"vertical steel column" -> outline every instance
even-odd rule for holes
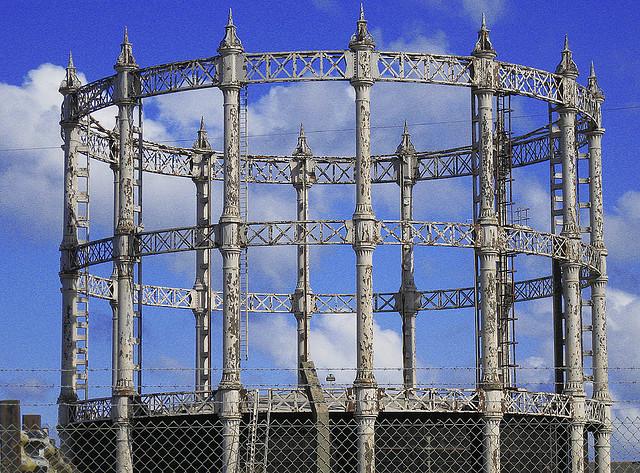
[[[566,37],[561,61],[556,70],[562,77],[563,104],[559,107],[560,146],[562,161],[563,195],[563,224],[562,235],[569,239],[567,249],[568,261],[561,263],[566,334],[565,339],[566,383],[565,394],[571,396],[573,412],[570,447],[571,451],[571,473],[580,473],[584,472],[584,447],[585,401],[582,349],[582,335],[580,275],[579,253],[580,249],[580,233],[578,215],[577,186],[577,153],[575,133],[576,119],[576,102],[577,98],[576,79],[579,71],[573,60]]]
[[[115,237],[115,259],[117,266],[117,293],[118,331],[117,335],[118,361],[116,385],[112,394],[112,416],[117,427],[116,454],[116,473],[133,473],[129,417],[129,398],[137,393],[134,388],[134,368],[133,347],[134,343],[133,270],[134,259],[132,253],[135,228],[134,215],[134,158],[132,121],[135,101],[131,96],[135,88],[135,79],[133,72],[138,68],[132,53],[132,48],[125,28],[121,52],[114,67],[117,73],[116,96],[115,101],[118,106],[119,146],[119,199],[118,220]]]
[[[240,151],[239,94],[243,77],[243,47],[237,36],[230,9],[224,37],[218,49],[220,56],[219,68],[220,82],[224,104],[224,195],[223,210],[220,219],[220,247],[223,263],[223,373],[219,388],[222,403],[220,415],[223,425],[223,473],[236,473],[239,468],[239,439],[241,415],[240,410],[240,262],[240,202],[239,197],[240,175]]]
[[[309,248],[306,244],[308,237],[304,226],[300,225],[298,232],[298,239],[304,242],[297,246],[297,283],[293,298],[292,311],[296,317],[297,325],[297,338],[298,382],[301,386],[305,381],[302,363],[310,360],[309,350],[310,320],[314,309],[312,299],[312,294],[310,286],[309,257]],[[309,217],[308,212],[308,190],[315,181],[314,164],[311,158],[312,152],[307,142],[303,127],[301,124],[296,148],[292,154],[296,158],[292,163],[292,178],[297,196],[297,221],[307,221]]]
[[[112,365],[111,372],[112,370],[112,390],[115,389],[117,382],[118,356],[118,346],[117,339],[118,329],[117,290],[118,272],[115,260],[112,266],[112,273],[111,278],[113,291],[111,295],[110,304],[112,312],[112,351],[111,355]],[[110,157],[114,160],[109,164],[114,176],[113,189],[113,234],[116,235],[119,212],[119,152],[115,139],[110,138]]]
[[[377,72],[377,60],[373,53],[375,46],[373,39],[368,31],[363,9],[361,4],[360,16],[357,22],[357,31],[352,37],[349,45],[354,61],[351,83],[355,90],[356,120],[356,163],[355,167],[356,195],[356,207],[353,216],[354,238],[353,245],[356,257],[357,374],[354,383],[356,398],[355,416],[358,424],[358,473],[375,473],[375,422],[377,415],[377,386],[373,371],[374,350],[373,335],[373,254],[376,244],[377,227],[371,201],[370,110],[370,91],[375,79],[373,69]]]
[[[70,54],[65,78],[58,89],[63,96],[61,125],[64,141],[63,147],[64,153],[64,198],[63,221],[63,235],[60,247],[61,254],[59,275],[61,283],[62,303],[61,380],[61,389],[58,399],[58,409],[59,423],[64,426],[69,420],[70,405],[78,400],[75,386],[75,366],[76,348],[78,285],[79,271],[71,269],[73,258],[74,247],[78,244],[77,227],[77,197],[78,191],[77,168],[77,156],[80,143],[80,133],[79,122],[77,118],[72,118],[77,106],[77,91],[81,84],[79,80]]]
[[[554,258],[551,265],[552,279],[552,306],[554,365],[554,392],[561,395],[564,391],[565,381],[564,336],[564,321],[562,291],[562,278],[560,264],[560,260]],[[549,161],[550,205],[550,232],[556,234],[561,231],[560,222],[557,218],[563,216],[562,199],[562,158],[555,151],[555,139],[559,137],[559,131],[554,126],[554,107],[549,103],[548,110],[548,142],[550,157]]]
[[[416,382],[416,349],[415,324],[420,295],[416,290],[414,275],[414,251],[412,243],[403,243],[401,251],[401,285],[400,290],[396,297],[396,306],[402,318],[403,362],[403,376],[404,388],[408,390],[415,388]],[[415,150],[405,121],[402,140],[396,150],[396,169],[397,183],[400,188],[400,214],[403,225],[403,241],[408,242],[411,238],[411,230],[407,223],[413,219],[413,189],[416,181],[417,163],[415,156]]]
[[[497,266],[499,250],[499,229],[495,201],[495,165],[493,135],[493,102],[496,72],[495,51],[491,43],[484,15],[473,54],[474,85],[472,92],[476,100],[479,141],[478,149],[480,170],[480,209],[478,223],[479,240],[480,245],[477,251],[480,269],[481,313],[481,338],[482,370],[481,385],[484,397],[484,472],[489,473],[498,473],[500,469],[500,424],[502,417],[502,385],[500,377],[498,342],[498,319]]]
[[[196,391],[211,391],[211,342],[210,337],[211,315],[210,292],[210,249],[201,248],[196,251],[196,261],[194,291],[194,304],[193,311],[196,325],[195,382]],[[196,188],[196,223],[198,227],[198,240],[205,242],[211,231],[210,195],[212,151],[204,124],[204,119],[201,119],[200,127],[194,146],[194,153],[192,157],[192,179]]]
[[[610,473],[611,469],[610,449],[611,445],[611,400],[608,383],[608,358],[606,324],[606,288],[608,280],[606,269],[606,260],[607,252],[604,242],[604,222],[602,176],[602,156],[601,143],[604,130],[601,125],[601,117],[600,108],[605,98],[598,84],[594,67],[592,62],[588,85],[589,91],[595,96],[598,104],[598,115],[596,121],[587,132],[590,168],[590,200],[591,204],[590,221],[591,232],[590,237],[590,244],[600,252],[600,272],[594,275],[591,288],[592,314],[593,386],[593,398],[605,404],[605,422],[594,433],[596,473]]]

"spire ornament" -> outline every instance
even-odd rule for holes
[[[574,79],[578,77],[579,71],[572,57],[572,52],[569,47],[568,35],[565,35],[564,47],[562,53],[562,58],[556,69],[556,73],[560,74],[566,77],[569,77]]]
[[[297,145],[293,153],[294,156],[312,156],[312,151],[307,142],[306,136],[304,130],[303,125],[301,122],[299,132]]]
[[[68,60],[68,64],[66,68],[66,73],[65,77],[60,84],[59,91],[64,94],[75,90],[81,86],[81,82],[78,78],[76,68],[75,68],[71,51],[70,50]]]
[[[590,74],[588,78],[588,86],[589,91],[593,94],[597,101],[603,102],[605,100],[605,96],[602,90],[599,86],[596,75],[593,60],[590,67]]]
[[[201,118],[200,125],[199,129],[197,133],[197,138],[192,147],[199,149],[210,150],[211,146],[209,142],[207,133],[204,121],[203,115]]]
[[[121,44],[121,50],[116,63],[115,68],[122,67],[128,67],[137,68],[137,64],[133,55],[132,49],[132,45],[129,41],[128,36],[128,31],[126,25],[124,28],[123,42]]]
[[[243,51],[243,47],[241,42],[237,35],[236,27],[233,22],[232,11],[230,7],[229,11],[227,23],[225,27],[225,35],[220,43],[218,48],[218,52],[222,54],[226,53],[241,52]]]
[[[401,142],[398,146],[396,150],[396,154],[401,156],[409,154],[414,154],[416,151],[414,146],[412,142],[408,127],[407,121],[405,119],[403,132]]]
[[[480,30],[478,32],[478,38],[475,45],[472,55],[478,57],[492,59],[496,57],[497,53],[493,47],[489,34],[490,32],[486,25],[486,18],[484,12],[482,15],[482,21]]]
[[[372,35],[368,32],[367,21],[365,18],[364,9],[363,3],[360,3],[360,13],[359,18],[357,22],[357,27],[356,31],[352,36],[349,45],[350,49],[373,49],[375,46],[375,42]]]

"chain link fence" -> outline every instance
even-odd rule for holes
[[[358,424],[351,414],[332,416],[327,425],[318,424],[309,414],[261,416],[254,420],[244,418],[240,430],[239,471],[267,473],[321,472],[343,473],[357,471],[358,439]],[[484,419],[474,415],[444,416],[409,413],[397,414],[381,413],[376,422],[375,456],[377,473],[410,472],[442,473],[447,472],[482,472]],[[0,433],[0,462],[2,473],[24,472],[57,473],[115,473],[116,427],[110,420],[79,423],[51,429],[36,427],[16,426],[4,427]],[[222,470],[223,423],[213,416],[175,417],[133,419],[131,425],[131,448],[135,473],[160,472],[216,472]],[[502,472],[569,472],[569,434],[572,426],[569,420],[537,416],[508,416],[503,419],[500,431]],[[612,473],[640,473],[640,418],[614,418],[612,438]],[[592,434],[588,432],[585,438],[585,461],[589,472],[594,472]]]

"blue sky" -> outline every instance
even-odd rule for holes
[[[57,90],[70,48],[84,83],[112,74],[125,24],[140,66],[215,55],[230,5],[245,49],[250,52],[347,48],[358,11],[357,2],[332,0],[299,1],[203,2],[22,2],[5,0],[0,32],[0,104],[0,196],[2,317],[5,329],[0,332],[0,397],[21,399],[51,416],[58,389],[60,301],[58,270],[62,190],[62,157],[58,125],[60,97]],[[393,2],[365,1],[366,16],[379,48],[469,54],[473,47],[482,11],[486,11],[498,59],[553,70],[558,62],[565,32],[568,36],[584,84],[592,59],[607,100],[604,105],[604,181],[609,249],[611,365],[617,368],[640,367],[640,352],[635,341],[640,334],[640,208],[637,155],[640,118],[640,43],[635,41],[640,14],[634,2],[512,2],[497,0],[412,0]],[[254,86],[250,91],[250,150],[254,153],[288,153],[295,147],[297,125],[303,120],[312,150],[319,155],[353,155],[353,94],[348,84],[309,84],[286,86]],[[465,145],[468,141],[468,90],[427,86],[378,84],[372,94],[373,153],[391,153],[399,143],[402,121],[408,119],[416,148],[423,150]],[[216,89],[147,100],[145,107],[147,138],[188,145],[193,141],[200,116],[205,116],[213,148],[221,149],[221,95]],[[418,320],[418,357],[421,367],[470,367],[473,362],[473,312],[463,310],[421,313]],[[147,310],[145,365],[150,368],[188,368],[192,366],[193,317],[189,311]],[[518,309],[519,357],[524,366],[523,384],[534,391],[549,380],[549,371],[530,368],[551,366],[549,301],[522,304]],[[146,229],[194,224],[193,183],[151,176],[145,185]],[[252,321],[250,368],[293,368],[295,346],[293,316],[258,315]],[[416,187],[416,219],[462,221],[470,219],[471,199],[468,178],[453,181],[421,183]],[[423,248],[416,251],[417,285],[421,289],[472,285],[472,255],[462,250]],[[317,316],[313,319],[312,350],[317,366],[352,368],[355,343],[353,316]],[[252,250],[252,288],[256,291],[290,292],[295,285],[293,248]],[[353,251],[346,248],[312,250],[312,288],[317,292],[353,292]],[[110,308],[104,301],[92,301],[91,360],[94,396],[108,395]],[[516,172],[516,205],[531,208],[532,223],[542,230],[548,229],[547,165],[537,165]],[[265,186],[251,190],[251,220],[292,219],[295,212],[295,193],[290,186]],[[181,254],[145,261],[146,282],[186,287],[193,285],[193,256]],[[92,239],[109,235],[111,173],[99,162],[92,167]],[[312,218],[351,218],[354,189],[314,186],[311,191]],[[377,366],[399,366],[399,316],[376,315]],[[376,250],[375,291],[390,292],[399,288],[398,248],[383,247]],[[514,133],[523,133],[546,123],[546,106],[523,98],[514,100]],[[157,390],[186,390],[193,380],[190,371],[152,372],[144,379]],[[375,186],[374,204],[378,218],[398,218],[396,185]],[[619,398],[640,399],[640,393],[629,381],[637,378],[638,370],[615,370],[613,391]],[[422,382],[465,383],[474,376],[470,371],[422,370]],[[517,260],[519,278],[547,275],[549,261],[521,256]],[[253,371],[246,380],[251,383],[292,382],[292,373]],[[214,361],[219,367],[219,316],[214,325]],[[213,286],[220,288],[220,257],[214,253]],[[116,110],[106,109],[95,116],[110,126]],[[381,382],[397,382],[397,373],[381,372]],[[106,276],[111,270],[106,266],[95,271]],[[339,380],[348,381],[353,373],[345,373]]]

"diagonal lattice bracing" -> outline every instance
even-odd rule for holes
[[[140,90],[139,97],[146,97],[164,94],[182,90],[192,90],[201,88],[214,86],[219,83],[218,64],[218,57],[209,57],[211,58],[197,59],[155,66],[138,70],[138,75],[140,83]]]
[[[250,83],[259,83],[318,80],[347,80],[347,56],[352,53],[346,51],[304,51],[302,52],[263,53],[246,54],[246,80]]]
[[[471,57],[400,52],[379,52],[378,64],[379,81],[394,81],[419,82],[452,85],[472,85],[472,62]]]

